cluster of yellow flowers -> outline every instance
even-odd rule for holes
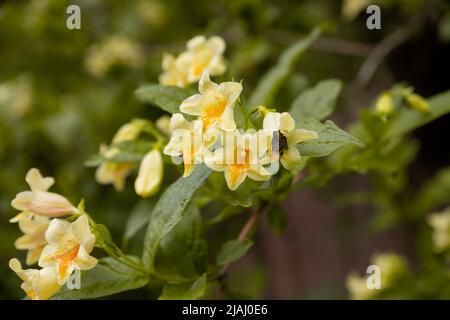
[[[47,299],[54,295],[67,281],[75,269],[88,270],[96,266],[98,260],[90,255],[94,247],[96,239],[90,228],[88,217],[61,195],[48,191],[55,181],[52,177],[43,177],[37,169],[33,168],[29,170],[26,176],[26,181],[30,187],[30,191],[19,192],[11,203],[13,207],[21,212],[9,221],[13,223],[18,223],[20,230],[25,234],[14,243],[18,250],[28,250],[26,264],[31,265],[37,263],[43,269],[23,269],[18,259],[11,259],[9,264],[11,269],[23,280],[22,288],[32,300]],[[74,221],[70,222],[59,218],[68,215],[80,216]]]
[[[222,37],[214,36],[208,39],[203,36],[197,36],[187,42],[187,50],[176,57],[171,54],[165,54],[162,61],[162,67],[164,71],[159,78],[160,84],[172,86],[185,87],[190,84],[198,81],[204,71],[208,71],[212,76],[220,75],[224,73],[226,69],[226,64],[223,55],[226,45]]]
[[[237,128],[234,117],[234,107],[243,88],[240,82],[226,82],[217,84],[210,80],[209,73],[205,71],[199,81],[199,93],[192,96],[183,101],[179,108],[181,112],[198,118],[189,122],[179,113],[173,115],[170,121],[171,139],[164,149],[165,154],[175,157],[182,157],[184,164],[184,176],[190,175],[196,165],[203,162],[213,170],[223,172],[228,186],[232,190],[236,190],[246,177],[258,181],[266,181],[277,171],[278,165],[274,171],[267,167],[280,160],[285,169],[292,169],[300,165],[301,156],[295,145],[303,141],[318,138],[317,132],[296,128],[294,119],[287,112],[281,113],[271,112],[265,107],[258,108],[265,114],[262,129],[244,133]]]

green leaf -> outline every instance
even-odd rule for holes
[[[276,65],[264,75],[257,85],[250,97],[247,106],[249,109],[259,105],[263,105],[270,106],[273,102],[277,93],[292,71],[293,68],[303,54],[314,41],[316,40],[320,33],[320,29],[316,28],[305,38],[292,45],[282,53]]]
[[[450,90],[435,96],[427,100],[430,106],[431,112],[425,114],[409,108],[402,109],[395,118],[393,118],[391,123],[384,133],[383,139],[404,135],[450,112]]]
[[[247,253],[253,244],[253,242],[249,239],[244,239],[243,241],[235,240],[231,240],[225,243],[221,248],[218,254],[217,259],[217,265],[224,265],[238,260]]]
[[[161,239],[172,230],[175,225],[183,218],[185,210],[195,191],[202,186],[212,171],[204,165],[199,165],[189,177],[184,178],[180,178],[167,188],[154,207],[147,230],[144,242],[144,247],[143,260],[145,264],[150,270],[154,270],[154,264],[156,255]]]
[[[99,263],[94,269],[81,272],[81,288],[69,290],[65,285],[52,299],[92,299],[107,296],[125,291],[136,289],[145,286],[148,282],[148,278],[142,274],[137,274],[135,270],[121,264],[109,257],[105,258],[100,261],[108,265],[106,265]],[[140,258],[128,256],[136,261]],[[113,271],[113,269],[118,271]]]
[[[332,79],[324,80],[320,82],[315,86],[301,93],[294,101],[291,106],[290,113],[296,121],[311,117],[321,120],[329,116],[333,111],[336,104],[336,101],[342,87],[342,83],[338,80]]]
[[[159,298],[161,300],[195,300],[200,298],[204,295],[207,281],[207,277],[206,273],[201,276],[193,283],[181,284],[171,284],[169,283],[164,286],[162,294]]]
[[[146,200],[142,200],[135,206],[130,215],[127,221],[126,225],[123,240],[127,241],[134,237],[138,231],[142,229],[148,222],[154,205],[153,201]]]
[[[159,274],[163,274],[167,276],[183,278],[195,278],[206,271],[207,267],[206,250],[206,243],[202,237],[202,221],[200,213],[197,207],[191,203],[186,209],[183,217],[167,235],[162,238],[155,262],[155,268]]]
[[[149,103],[158,107],[167,112],[172,113],[179,113],[179,107],[182,102],[187,98],[192,95],[190,91],[180,88],[171,86],[155,85],[145,85],[136,90],[135,94],[138,99],[142,102]]]
[[[333,122],[328,120],[323,124],[319,121],[313,118],[307,118],[300,124],[300,128],[314,131],[319,135],[318,139],[306,141],[299,144],[297,146],[303,156],[319,157],[326,156],[338,149],[345,146],[352,145],[360,147],[364,147],[361,141],[345,131],[336,126]]]
[[[272,231],[275,235],[281,235],[284,231],[287,224],[287,217],[285,213],[280,206],[274,206],[272,207],[271,207],[267,214],[267,218],[269,223],[269,225]]]

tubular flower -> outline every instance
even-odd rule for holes
[[[50,177],[43,178],[39,171],[33,168],[28,171],[26,176],[26,180],[32,190],[21,192],[12,200],[11,205],[16,209],[22,211],[31,212],[40,215],[51,217],[57,217],[67,215],[67,214],[78,213],[78,209],[73,206],[66,198],[58,194],[46,191],[54,184],[54,179]]]
[[[45,233],[51,220],[47,217],[36,215],[30,212],[23,212],[23,213],[10,220],[10,222],[18,222],[20,230],[25,234],[17,239],[15,243],[15,247],[19,250],[28,250],[26,260],[26,264],[31,265],[37,262],[43,249],[47,243],[45,239]]]
[[[141,162],[138,175],[135,181],[135,190],[137,194],[143,197],[148,197],[154,194],[158,191],[162,181],[163,177],[163,162],[161,154],[159,150],[155,149],[146,154],[146,155]]]
[[[266,170],[263,165],[268,163],[267,154],[267,143],[265,148],[261,142],[265,141],[264,136],[265,134],[262,130],[254,134],[241,134],[237,131],[232,132],[226,132],[221,136],[223,147],[209,154],[204,156],[205,164],[213,170],[218,171],[223,171],[228,188],[234,191],[243,183],[247,176],[251,179],[258,181],[266,181],[270,179],[271,173]]]
[[[184,172],[183,176],[186,177],[192,173],[196,165],[202,163],[203,148],[202,137],[203,128],[201,121],[197,120],[189,122],[180,114],[174,114],[171,119],[170,124],[170,129],[172,133],[171,139],[164,149],[163,152],[168,155],[176,157],[182,156],[184,164]]]
[[[449,249],[450,249],[450,209],[441,213],[431,215],[429,219],[429,223],[433,229],[432,237],[435,249],[437,252],[441,253]]]
[[[265,117],[263,123],[263,128],[269,133],[273,134],[272,145],[272,155],[280,156],[280,160],[283,166],[287,169],[292,169],[300,165],[301,156],[299,150],[295,147],[300,142],[312,139],[317,139],[318,137],[317,132],[301,129],[295,129],[295,121],[288,112],[284,112],[282,113],[270,112]]]
[[[189,115],[198,116],[200,121],[202,121],[204,130],[216,125],[217,125],[223,130],[232,130],[236,129],[236,125],[234,121],[234,114],[233,107],[243,88],[241,84],[237,82],[226,82],[219,84],[217,84],[211,81],[207,72],[204,72],[199,82],[199,90],[200,94],[196,94],[183,101],[180,106],[180,111]]]
[[[25,292],[28,297],[33,300],[46,300],[51,298],[61,287],[58,283],[53,268],[46,268],[39,270],[33,269],[29,269],[23,270],[20,262],[16,259],[11,259],[9,263],[10,268],[16,273],[23,282],[21,287]]]
[[[106,161],[99,166],[96,171],[96,179],[98,183],[106,185],[107,184],[112,184],[117,191],[123,190],[126,178],[135,167],[135,163]],[[135,139],[142,131],[145,126],[145,121],[137,119],[121,126],[112,139],[112,143],[116,144]],[[104,145],[100,145],[100,153],[106,158],[112,158],[120,151],[116,148],[109,148]]]
[[[187,42],[187,51],[182,53],[177,57],[169,54],[163,55],[162,67],[164,71],[159,78],[159,82],[164,85],[170,85],[184,87],[191,83],[197,82],[200,78],[203,72],[206,71],[213,76],[223,74],[227,68],[223,56],[226,45],[223,39],[217,36],[212,37],[208,40],[203,36],[197,36]]]
[[[48,244],[44,249],[39,260],[39,266],[45,268],[52,267],[57,277],[57,281],[61,286],[65,283],[76,267],[82,270],[88,270],[94,268],[97,263],[97,259],[89,255],[92,251],[94,247],[96,238],[94,234],[90,231],[89,221],[87,215],[82,215],[75,221],[71,223],[63,220],[57,219],[52,220],[46,232],[45,237]]]

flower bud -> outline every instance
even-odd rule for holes
[[[16,195],[11,204],[16,210],[31,212],[40,215],[50,217],[58,217],[70,214],[78,213],[78,209],[71,204],[65,197],[55,193],[44,191],[24,191]]]
[[[135,190],[137,194],[143,197],[148,197],[153,195],[158,191],[162,181],[163,175],[163,162],[161,154],[156,148],[148,153],[146,155],[141,162],[137,179],[135,181]]]
[[[378,99],[376,102],[375,107],[377,114],[384,118],[391,114],[394,109],[394,105],[392,97],[390,93],[383,93]]]
[[[425,113],[429,113],[430,111],[430,107],[428,103],[424,98],[417,94],[410,94],[405,97],[406,101],[410,107],[420,112]]]

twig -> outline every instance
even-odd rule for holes
[[[367,57],[361,66],[354,80],[347,86],[347,92],[359,91],[367,85],[374,75],[379,66],[388,55],[396,48],[404,43],[421,28],[426,19],[426,11],[422,12],[422,13],[411,18],[409,22],[387,36],[382,41],[377,44]]]
[[[344,39],[325,37],[321,36],[320,38],[315,41],[311,46],[311,48],[320,51],[338,54],[353,56],[361,56],[366,57],[373,49],[373,45],[361,42],[353,41]],[[306,36],[296,34],[284,31],[274,30],[268,30],[266,33],[270,40],[281,44],[288,45],[292,44],[300,40]]]
[[[237,240],[243,242],[258,220],[259,216],[263,215],[269,208],[269,205],[265,204],[267,205],[263,205],[262,209],[253,211],[253,212],[241,230],[238,236]],[[231,263],[229,263],[224,265],[220,271],[218,278],[220,283],[220,287],[217,293],[217,297],[219,300],[224,290],[228,271],[230,267]]]

